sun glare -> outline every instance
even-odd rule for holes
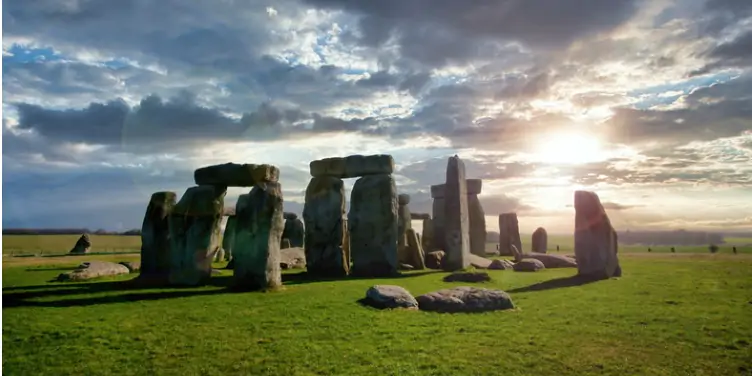
[[[602,160],[605,156],[598,138],[580,133],[567,133],[557,133],[546,136],[535,148],[532,157],[537,162],[552,164],[582,164],[594,162]]]

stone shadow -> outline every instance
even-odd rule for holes
[[[340,277],[329,277],[313,276],[309,275],[305,272],[297,273],[282,274],[282,281],[285,286],[292,285],[304,284],[322,282],[347,281],[352,280],[372,280],[395,279],[417,277],[430,274],[443,273],[447,273],[441,270],[424,270],[426,271],[421,271],[406,273],[400,273],[389,275],[375,277],[357,276],[352,275]]]
[[[579,286],[603,280],[599,278],[585,277],[577,275],[572,276],[557,278],[523,287],[507,290],[506,293],[517,293],[539,291]]]

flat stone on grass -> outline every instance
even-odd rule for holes
[[[456,272],[451,274],[444,277],[443,282],[466,282],[471,283],[486,282],[491,281],[490,276],[485,272]]]
[[[414,297],[405,289],[399,286],[393,285],[374,285],[367,290],[365,299],[362,302],[366,305],[381,309],[402,308],[416,310],[418,309],[418,303]]]
[[[449,289],[445,289],[425,294],[417,297],[416,299],[419,305],[420,310],[449,313],[470,312],[480,312],[511,309],[515,307],[511,298],[505,291],[462,286]]]

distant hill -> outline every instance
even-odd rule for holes
[[[109,231],[101,229],[93,231],[89,229],[81,228],[53,229],[14,229],[2,229],[2,235],[60,235],[83,234],[85,233],[97,235],[115,235],[132,236],[141,235],[141,229],[133,229],[121,232],[115,231]]]

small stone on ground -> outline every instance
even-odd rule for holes
[[[420,310],[450,313],[463,312],[479,312],[511,309],[515,307],[509,295],[505,291],[463,286],[450,289],[445,289],[418,296],[416,299],[419,305]]]
[[[490,276],[484,272],[456,272],[449,275],[444,278],[444,282],[467,282],[472,283],[483,282],[487,282],[491,280]]]
[[[405,289],[399,286],[393,285],[375,285],[367,290],[366,297],[363,301],[366,305],[381,309],[399,308],[412,309],[418,309],[418,303],[412,295]]]

